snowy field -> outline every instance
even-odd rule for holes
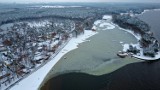
[[[97,27],[102,28],[102,30],[112,29],[116,28],[114,27],[116,26],[111,23],[112,17],[113,16],[108,15],[104,15],[102,19],[103,20],[98,20],[94,22],[94,24],[92,28],[93,29],[97,30]]]

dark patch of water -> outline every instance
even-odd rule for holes
[[[151,62],[141,62],[129,64],[109,74],[107,74],[99,76],[95,76],[87,74],[81,73],[69,73],[60,75],[49,80],[41,89],[42,90],[160,90],[160,61],[155,61]]]

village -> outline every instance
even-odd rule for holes
[[[37,26],[32,23],[26,22],[24,22],[14,23],[13,26],[7,28],[7,31],[1,29],[0,38],[0,84],[0,88],[4,86],[7,87],[22,79],[27,75],[28,75],[33,72],[37,69],[39,68],[49,61],[50,57],[57,54],[67,43],[71,38],[75,37],[75,39],[79,35],[84,33],[84,29],[88,27],[92,24],[89,18],[85,22],[70,20],[52,20],[42,25]],[[56,21],[58,22],[53,22]]]

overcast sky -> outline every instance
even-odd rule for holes
[[[156,2],[160,3],[160,0],[0,0],[0,3],[33,3],[37,2],[35,3],[46,2],[44,3],[51,2]]]

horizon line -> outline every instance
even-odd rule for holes
[[[135,3],[139,4],[137,3],[141,4],[145,3],[144,4],[146,3],[149,4],[147,3],[158,4],[156,3],[160,4],[160,2],[149,2],[151,1],[145,2],[112,2],[108,1],[96,2],[63,2],[59,1],[61,2],[0,2],[0,4],[49,4],[53,3],[51,4],[56,3]]]

